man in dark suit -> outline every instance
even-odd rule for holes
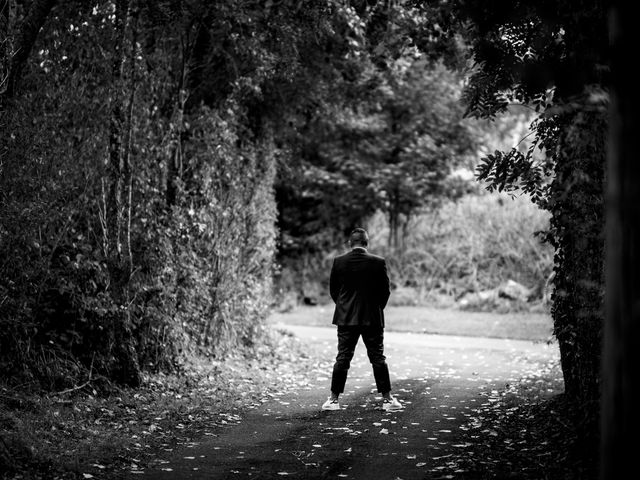
[[[388,367],[384,353],[383,333],[384,329],[384,309],[390,295],[389,281],[385,259],[367,252],[368,234],[363,228],[357,228],[351,232],[349,240],[351,251],[335,258],[330,275],[330,294],[335,304],[333,324],[337,325],[338,335],[338,352],[333,369],[331,385],[331,395],[322,406],[322,410],[338,410],[340,407],[338,397],[343,392],[349,368],[359,337],[362,336],[372,366],[378,392],[383,395],[383,410],[400,410],[402,406],[399,401],[390,394],[391,387]]]

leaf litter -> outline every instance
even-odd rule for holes
[[[4,438],[21,438],[29,443],[31,452],[20,460],[20,471],[31,478],[66,479],[103,477],[111,472],[124,471],[140,475],[148,465],[164,463],[155,457],[157,450],[173,451],[175,447],[192,447],[198,444],[190,439],[206,436],[215,437],[220,429],[241,423],[243,411],[260,406],[269,400],[309,386],[308,370],[326,370],[326,366],[309,356],[299,340],[285,332],[274,331],[272,345],[253,356],[231,356],[223,361],[194,358],[176,374],[146,374],[141,388],[127,389],[108,384],[100,394],[79,390],[63,397],[48,396],[35,392],[20,402],[29,402],[31,409],[12,410],[4,401],[17,395],[8,388],[0,384],[0,422],[9,427]],[[168,465],[163,470],[172,471]],[[132,457],[139,457],[133,464]]]
[[[286,345],[280,357],[265,369],[263,362],[240,359],[192,366],[194,374],[181,378],[164,375],[148,376],[142,390],[134,393],[122,390],[107,398],[75,396],[73,408],[51,399],[47,406],[55,406],[49,419],[54,432],[69,432],[79,427],[86,440],[92,442],[107,432],[109,440],[125,439],[123,446],[130,460],[119,465],[120,456],[107,452],[87,458],[80,468],[91,467],[85,474],[90,478],[106,469],[127,469],[130,473],[141,474],[149,463],[165,463],[152,457],[158,445],[171,452],[177,446],[188,447],[196,445],[191,439],[201,436],[216,436],[220,428],[242,423],[244,409],[259,406],[272,399],[279,399],[288,391],[310,388],[309,371],[326,372],[331,364],[300,355]],[[563,452],[576,451],[577,441],[570,414],[563,410],[562,396],[557,395],[562,389],[557,363],[533,368],[529,376],[502,388],[486,389],[479,384],[478,403],[473,398],[464,404],[466,421],[457,428],[464,435],[453,442],[440,441],[437,434],[456,435],[451,429],[421,429],[423,443],[410,448],[430,448],[429,463],[422,461],[424,453],[404,455],[416,468],[435,473],[439,478],[474,479],[495,478],[496,474],[519,471],[523,480],[542,478],[589,479],[593,468],[585,459]],[[325,435],[359,437],[369,432],[360,425],[361,418],[344,426],[324,427],[317,432]],[[458,378],[457,371],[442,363],[443,370],[420,378],[424,382],[447,376]],[[318,468],[319,463],[308,461],[313,453],[300,450],[296,457],[305,468]],[[431,401],[445,402],[434,408],[454,410],[450,398],[432,396]],[[387,415],[372,423],[374,427],[399,424]],[[404,394],[431,395],[427,385],[421,393],[407,388]],[[449,447],[446,455],[432,455],[443,447]],[[443,420],[456,420],[455,415],[443,414]],[[384,436],[389,434],[388,427],[377,431]],[[286,476],[292,472],[282,470],[277,475]],[[343,453],[352,455],[354,450],[350,447]],[[77,455],[78,451],[69,450],[66,455]],[[173,471],[169,465],[161,467],[164,471]],[[282,390],[270,388],[279,382]],[[133,454],[141,457],[131,464]],[[419,421],[405,424],[417,427]],[[319,448],[323,443],[314,443],[313,448]],[[497,382],[484,378],[485,384]],[[311,434],[310,441],[318,440]],[[394,440],[401,444],[407,440]]]

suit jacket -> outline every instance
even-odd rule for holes
[[[349,252],[335,258],[333,264],[330,276],[330,294],[335,304],[333,319],[333,324],[343,326],[373,326],[385,328],[384,309],[390,295],[389,281],[385,259],[369,253],[361,248],[355,248]]]

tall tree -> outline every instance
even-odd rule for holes
[[[444,1],[422,5],[409,1],[396,2],[351,2],[353,8],[344,7],[348,21],[343,34],[353,47],[348,56],[339,51],[328,58],[339,75],[336,80],[341,87],[332,89],[332,95],[320,99],[320,107],[310,116],[296,141],[304,167],[298,170],[299,189],[286,180],[278,186],[281,210],[280,227],[284,234],[283,249],[303,246],[311,250],[333,248],[346,231],[365,221],[378,209],[387,215],[390,227],[389,244],[401,249],[404,230],[412,216],[421,209],[432,205],[453,192],[446,180],[447,176],[472,148],[471,136],[458,102],[463,78],[455,71],[463,65],[464,48],[449,28],[451,8]]]
[[[567,397],[584,413],[585,436],[595,437],[600,393],[600,363],[602,324],[604,230],[604,168],[606,152],[608,68],[607,22],[603,3],[596,0],[573,2],[498,1],[490,3],[464,0],[457,3],[461,17],[470,20],[468,31],[475,62],[466,97],[471,114],[493,118],[513,102],[531,105],[541,114],[532,126],[536,139],[531,150],[523,154],[515,149],[505,154],[498,152],[488,156],[478,170],[479,179],[487,181],[490,189],[521,190],[531,193],[535,202],[552,213],[551,227],[546,238],[556,248],[553,304],[554,332],[558,340]],[[532,153],[539,147],[547,154],[542,161]]]
[[[0,363],[6,366],[12,357],[23,359],[11,367],[40,380],[45,388],[66,388],[89,370],[134,386],[140,378],[138,368],[173,368],[185,349],[201,349],[212,355],[240,348],[250,349],[258,340],[269,299],[275,232],[273,180],[276,158],[289,159],[283,140],[293,131],[288,118],[312,107],[317,78],[327,74],[324,58],[327,50],[348,52],[349,44],[333,27],[344,28],[345,18],[330,2],[209,2],[198,0],[109,0],[95,2],[63,1],[51,10],[26,59],[7,115],[3,117],[0,181],[0,296]],[[70,362],[50,377],[31,345],[35,343]],[[10,3],[35,7],[45,2],[33,1]],[[3,12],[3,20],[24,18]]]

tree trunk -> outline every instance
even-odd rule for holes
[[[407,248],[407,239],[409,235],[409,229],[410,223],[412,218],[411,213],[407,213],[402,216],[402,224],[400,240],[400,246],[401,252],[406,252]]]
[[[392,207],[388,213],[389,224],[389,228],[388,245],[390,249],[394,249],[397,247],[398,227],[398,223],[399,223],[397,211]]]
[[[182,37],[182,68],[177,90],[177,104],[171,121],[172,129],[172,141],[169,155],[167,159],[166,199],[166,206],[170,207],[177,204],[179,183],[182,179],[183,163],[183,151],[185,140],[184,117],[199,108],[202,100],[202,85],[207,52],[211,49],[211,38],[207,26],[209,22],[205,20],[198,24],[193,32],[194,25],[188,26]],[[188,45],[191,34],[195,33],[195,39],[190,49]]]
[[[638,404],[638,394],[640,355],[640,167],[637,156],[638,113],[640,109],[640,94],[636,85],[632,51],[636,29],[630,4],[618,1],[611,11],[612,67],[613,86],[612,90],[610,144],[608,164],[607,214],[606,299],[605,336],[603,358],[603,391],[601,417],[601,430],[602,434],[600,479],[605,480],[627,477],[636,466],[635,436],[640,426]]]
[[[607,119],[605,106],[590,103],[585,98],[585,103],[564,115],[568,126],[559,144],[556,167],[556,175],[552,185],[551,201],[556,204],[551,222],[557,233],[557,241],[552,312],[554,323],[554,333],[559,343],[566,395],[584,417],[580,427],[584,429],[582,437],[590,448],[594,448],[597,425],[600,391],[600,368],[604,286],[603,258],[604,254],[604,169],[606,150]]]
[[[131,162],[131,153],[133,138],[133,117],[137,84],[136,73],[136,63],[138,28],[138,18],[139,12],[137,8],[131,9],[131,43],[129,59],[129,93],[127,109],[126,125],[124,138],[123,161],[123,170],[124,184],[126,191],[125,199],[126,205],[126,222],[124,226],[125,232],[123,256],[123,262],[127,264],[128,268],[128,273],[127,277],[130,277],[133,271],[133,259],[131,249],[131,225],[133,186],[133,174]]]
[[[389,222],[389,229],[388,246],[392,249],[397,251],[399,246],[400,226],[400,203],[398,187],[394,186],[390,192],[388,216]]]
[[[135,33],[135,9],[131,7],[128,0],[118,0],[116,4],[114,32],[115,36],[112,72],[112,103],[109,127],[109,152],[107,168],[105,211],[106,216],[104,236],[110,277],[110,291],[113,301],[122,307],[122,312],[114,315],[112,328],[113,332],[112,361],[109,367],[110,375],[116,382],[132,386],[140,385],[140,371],[131,330],[129,283],[132,267],[130,252],[129,233],[131,201],[132,175],[130,161],[133,121],[133,104],[135,93],[134,65],[132,65],[130,91],[126,96],[124,68],[127,60],[127,44],[132,49],[136,49],[134,41],[127,42],[129,27],[133,26],[131,33]],[[130,59],[135,60],[135,52]]]
[[[178,195],[178,185],[181,175],[183,140],[184,108],[186,96],[186,92],[180,87],[178,95],[178,102],[171,121],[171,138],[172,138],[169,155],[167,159],[167,167],[165,204],[169,208],[176,204]]]
[[[126,59],[125,46],[127,19],[129,15],[129,6],[127,0],[117,0],[116,6],[114,32],[115,31],[114,53],[112,71],[112,102],[109,131],[108,185],[106,211],[106,240],[107,250],[106,254],[114,277],[119,276],[118,270],[122,260],[123,195],[124,185],[124,174],[123,133],[125,121],[123,86],[124,67]]]

